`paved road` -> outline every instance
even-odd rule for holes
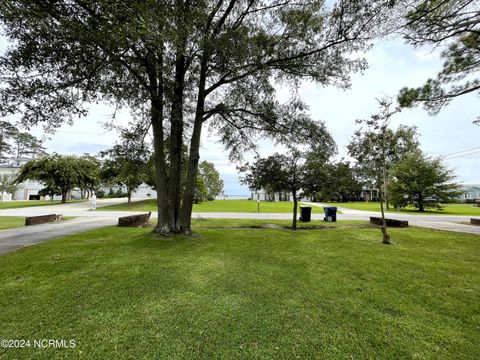
[[[78,218],[57,223],[51,223],[25,227],[0,230],[0,254],[60,237],[97,229],[102,227],[115,225],[118,221],[118,217],[130,214],[133,212],[108,212],[104,213],[100,212],[90,211],[91,204],[88,201],[71,203],[41,206],[0,210],[0,221],[2,216],[34,216],[50,214],[61,214],[65,216],[74,216]],[[106,206],[121,203],[126,201],[126,199],[103,199],[97,202],[102,206]]]
[[[44,224],[18,228],[14,228],[0,231],[0,254],[23,247],[32,245],[53,239],[87,231],[96,229],[102,227],[114,225],[116,223],[116,219],[109,217],[98,217],[96,218],[80,218],[69,220],[64,222]]]
[[[393,213],[386,213],[387,218],[402,220],[407,220],[410,225],[427,228],[442,230],[480,235],[480,226],[474,226],[465,224],[461,224],[462,222],[469,223],[472,216],[438,215],[428,215]],[[370,215],[380,217],[381,215],[380,211],[378,212],[364,211],[340,207],[338,208],[342,213],[337,216],[338,219],[343,220],[369,220]],[[316,203],[305,203],[315,207],[322,207],[327,205]]]
[[[78,218],[66,222],[38,225],[34,226],[0,231],[0,253],[10,251],[20,247],[31,245],[51,239],[116,224],[118,217],[130,215],[139,213],[130,211],[90,211],[90,202],[81,202],[24,208],[0,210],[0,216],[32,216],[48,214],[62,214],[66,216],[73,216]],[[405,214],[387,213],[388,218],[408,220],[411,225],[435,229],[474,234],[480,235],[480,226],[473,226],[459,223],[463,222],[469,222],[470,216],[426,215]],[[193,213],[194,218],[256,219],[278,219],[291,220],[292,214],[288,213],[212,213]],[[372,212],[342,208],[338,208],[343,212],[336,217],[340,220],[368,220],[370,216],[380,216],[379,212]],[[101,207],[126,202],[126,198],[120,199],[97,199],[97,207]],[[323,220],[323,209],[316,209],[325,205],[314,203],[304,203],[315,207],[312,212],[312,220]],[[154,212],[151,218],[156,218],[158,213]]]

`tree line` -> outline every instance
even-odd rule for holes
[[[260,135],[283,144],[308,142],[320,147],[326,145],[323,124],[310,118],[305,105],[298,97],[296,91],[303,80],[310,80],[320,86],[334,85],[344,89],[350,85],[350,73],[363,71],[367,65],[361,56],[378,37],[393,33],[402,36],[412,44],[447,44],[444,67],[436,79],[428,80],[423,87],[403,90],[399,99],[403,107],[423,103],[434,113],[453,98],[479,90],[479,11],[475,0],[414,0],[394,1],[390,0],[284,1],[202,0],[148,1],[96,1],[64,0],[52,2],[21,0],[5,0],[0,3],[0,27],[11,44],[0,58],[0,115],[20,114],[20,122],[27,127],[43,123],[48,131],[87,114],[86,106],[91,102],[104,101],[118,107],[129,107],[137,123],[145,123],[153,134],[154,175],[157,192],[158,223],[154,231],[161,234],[190,232],[192,206],[195,200],[202,130],[207,126],[220,137],[232,160],[240,160],[244,151],[255,149]],[[289,102],[281,103],[276,99],[275,83],[287,85],[292,91]],[[186,144],[188,155],[183,158],[182,150]]]
[[[86,154],[81,156],[56,154],[45,155],[29,161],[23,165],[17,175],[10,182],[11,187],[3,189],[7,192],[13,192],[17,187],[13,184],[18,184],[28,179],[40,181],[45,187],[38,192],[40,196],[50,196],[61,195],[62,204],[66,202],[68,194],[75,188],[79,189],[82,197],[88,197],[94,192],[100,197],[104,196],[102,188],[114,185],[125,186],[129,205],[131,203],[132,195],[140,185],[145,183],[155,189],[154,172],[152,154],[145,142],[140,148],[133,148],[131,143],[125,141],[103,152],[97,157]],[[199,174],[197,180],[196,192],[194,202],[201,202],[213,200],[223,192],[224,183],[212,162],[204,161],[199,164]]]
[[[280,193],[284,192],[291,193],[293,200],[293,214],[292,227],[296,229],[298,198],[308,197],[313,201],[343,201],[359,200],[359,193],[364,189],[377,189],[379,204],[384,219],[384,203],[387,210],[392,205],[400,208],[413,207],[422,212],[429,208],[441,209],[444,204],[456,201],[461,192],[460,186],[454,182],[455,176],[452,170],[447,168],[440,158],[429,157],[422,152],[416,128],[401,125],[395,130],[389,128],[390,118],[401,110],[397,107],[393,107],[391,98],[379,99],[379,111],[367,119],[357,120],[360,127],[353,135],[347,148],[349,156],[356,161],[352,164],[345,160],[337,161],[332,160],[337,150],[331,135],[329,140],[330,146],[318,149],[303,150],[291,145],[285,154],[276,153],[266,158],[257,158],[252,164],[246,163],[238,169],[245,174],[241,181],[253,190],[263,190]],[[389,238],[384,227],[384,241],[389,244]]]

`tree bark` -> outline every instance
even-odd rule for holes
[[[172,209],[173,226],[176,231],[180,208],[182,173],[182,157],[183,135],[183,116],[184,94],[185,66],[185,55],[184,57],[185,46],[180,46],[176,56],[176,60],[175,81],[173,91],[171,115],[170,149],[170,167],[168,189],[168,194]]]
[[[194,124],[190,145],[190,153],[187,168],[187,178],[183,195],[181,209],[178,224],[178,231],[187,234],[191,233],[191,218],[197,174],[199,159],[199,151],[205,104],[205,100],[206,94],[205,90],[206,84],[207,62],[207,54],[204,52],[201,64],[200,71],[197,102]]]
[[[129,205],[131,204],[132,192],[130,188],[130,186],[127,190],[127,204]]]
[[[163,119],[164,99],[163,74],[162,70],[163,62],[162,54],[158,54],[158,58],[151,56],[147,63],[147,70],[149,81],[150,103],[150,115],[153,133],[154,157],[154,161],[157,195],[157,209],[158,213],[157,224],[153,232],[160,234],[167,234],[171,232],[173,228],[170,204],[168,200],[164,142]]]
[[[68,190],[69,189],[65,190],[66,189],[62,190],[62,196],[61,203],[66,203],[67,196]]]

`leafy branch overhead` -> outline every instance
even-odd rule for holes
[[[421,103],[431,114],[435,115],[454,98],[471,93],[480,94],[480,80],[478,76],[480,69],[480,9],[476,0],[455,0],[443,1],[426,0],[422,1],[415,1],[412,7],[411,1],[407,1],[407,6],[410,10],[407,15],[404,30],[404,35],[408,42],[416,46],[429,45],[445,47],[440,56],[444,59],[443,67],[435,79],[428,79],[423,86],[415,88],[404,88],[400,91],[399,100],[400,106],[409,107]]]

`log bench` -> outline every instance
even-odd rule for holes
[[[408,221],[403,220],[389,219],[385,218],[386,223],[386,227],[407,227],[409,226]],[[382,218],[380,217],[370,217],[370,223],[371,223],[375,225],[382,226]]]
[[[472,218],[470,220],[470,224],[473,225],[475,225],[480,226],[480,219]]]
[[[145,225],[149,222],[150,218],[151,212],[147,214],[132,215],[130,216],[120,217],[118,220],[118,227],[141,227]]]
[[[38,216],[26,217],[25,222],[25,226],[28,226],[41,224],[64,220],[63,219],[63,215],[61,214],[50,214],[46,215],[42,215]]]

